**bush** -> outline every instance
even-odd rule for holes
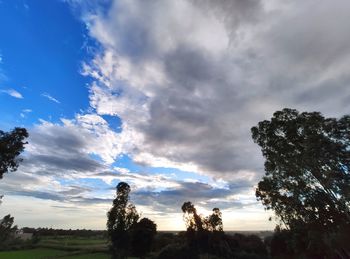
[[[185,259],[199,259],[199,256],[192,251],[187,245],[171,244],[169,245],[168,245],[161,250],[156,258],[159,259],[180,259],[178,258]]]

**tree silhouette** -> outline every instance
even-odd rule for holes
[[[113,258],[126,258],[128,253],[129,247],[129,231],[132,226],[138,221],[139,215],[136,210],[135,206],[129,202],[130,186],[124,182],[120,182],[116,188],[116,197],[113,201],[113,205],[108,213],[107,228],[108,233],[111,243],[111,250]]]
[[[157,232],[157,227],[155,223],[151,220],[147,218],[142,218],[140,221],[133,225],[133,226],[131,230],[131,247],[134,255],[141,257],[139,258],[141,259],[145,258],[146,254],[150,251],[154,240],[154,238]]]
[[[18,156],[24,149],[24,145],[28,143],[23,140],[28,137],[27,129],[18,127],[10,132],[5,132],[0,130],[0,178],[1,180],[4,174],[10,171],[15,171],[18,167],[18,163],[22,160]]]
[[[14,237],[15,231],[17,230],[17,226],[13,226],[14,220],[14,218],[9,215],[7,215],[2,219],[0,221],[0,249],[6,248],[6,247],[8,244]]]
[[[213,212],[210,216],[207,217],[205,221],[207,226],[206,228],[210,231],[223,231],[222,213],[221,212],[219,208],[215,208],[214,207]]]
[[[22,159],[18,157],[24,149],[24,145],[28,143],[23,140],[28,137],[28,131],[24,128],[20,128],[16,127],[15,129],[9,132],[5,132],[0,130],[0,179],[2,179],[4,174],[10,171],[16,171],[18,167],[19,163]],[[16,226],[12,227],[13,221],[14,223],[14,218],[8,215],[0,220],[0,246],[6,243],[17,228]],[[2,200],[3,195],[0,195],[0,205]]]
[[[182,206],[182,210],[184,214],[184,219],[188,230],[202,231],[205,227],[204,219],[199,215],[198,216],[197,211],[193,204],[189,201],[188,202],[184,202],[184,203]]]
[[[262,153],[265,158],[265,175],[258,185],[256,192],[256,196],[268,210],[272,209],[282,224],[294,234],[286,242],[296,251],[305,250],[307,255],[317,257],[324,256],[327,252],[325,246],[332,243],[340,243],[340,229],[349,229],[350,221],[350,116],[345,116],[339,119],[326,118],[317,112],[306,112],[300,113],[293,109],[284,109],[274,113],[270,121],[264,120],[251,129],[254,141],[261,147]],[[334,236],[336,240],[330,241]],[[333,250],[332,244],[329,251]]]

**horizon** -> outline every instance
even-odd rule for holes
[[[274,0],[242,1],[198,1],[194,0],[160,1],[95,0],[91,1],[71,0],[37,1],[16,0],[0,2],[0,127],[3,132],[18,127],[25,127],[29,133],[28,143],[22,155],[23,159],[17,171],[7,173],[0,181],[0,195],[4,195],[0,209],[0,218],[10,213],[15,219],[15,224],[21,227],[49,227],[65,229],[105,229],[107,211],[111,208],[117,182],[124,181],[131,185],[130,200],[142,215],[155,221],[160,231],[182,231],[186,228],[182,217],[181,204],[190,200],[202,215],[207,216],[215,206],[222,210],[224,231],[272,231],[277,222],[268,220],[273,211],[266,211],[255,195],[255,189],[264,174],[264,159],[258,145],[253,142],[250,129],[261,121],[270,119],[275,111],[288,107],[303,112],[319,111],[327,117],[340,117],[349,113],[350,81],[347,68],[350,63],[349,46],[350,33],[346,27],[350,11],[350,2],[344,0],[326,1],[309,0],[280,3]]]

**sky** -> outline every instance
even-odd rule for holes
[[[273,113],[286,107],[304,111],[319,111],[329,117],[339,117],[348,113],[350,108],[350,52],[348,22],[350,14],[350,2],[346,0],[297,0],[291,1],[263,0],[114,0],[35,0],[0,0],[0,130],[7,131],[15,127],[27,127],[30,136],[18,171],[6,174],[0,182],[0,191],[4,196],[0,209],[0,217],[10,213],[18,226],[39,227],[105,229],[106,216],[115,195],[115,186],[122,180],[131,186],[131,201],[142,215],[156,221],[159,230],[185,230],[180,206],[187,201],[192,201],[202,215],[208,215],[213,207],[219,207],[223,214],[224,230],[272,230],[276,222],[267,220],[273,213],[265,210],[255,196],[255,187],[264,174],[264,160],[258,146],[252,141],[250,129],[260,121],[271,118]]]

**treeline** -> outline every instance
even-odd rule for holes
[[[35,228],[25,227],[21,229],[24,233],[31,233],[35,234],[39,236],[62,236],[83,237],[107,237],[107,231],[103,230],[96,230],[78,229],[72,230],[74,229],[63,229],[43,228]]]
[[[223,229],[222,214],[219,208],[214,208],[211,215],[204,217],[198,213],[194,205],[190,202],[184,202],[181,209],[184,214],[184,219],[186,227],[186,231],[177,234],[165,233],[161,233],[157,234],[155,223],[149,219],[145,218],[141,219],[134,205],[129,202],[130,186],[124,182],[120,182],[116,188],[116,197],[113,202],[113,206],[108,213],[107,225],[110,250],[113,258],[127,258],[130,256],[137,256],[144,259],[148,255],[156,259],[174,259],[183,258],[194,259],[203,257],[208,258],[235,258],[239,259],[248,258],[268,258],[268,251],[261,238],[255,235],[250,235],[246,236],[241,234],[228,235],[224,233]]]

